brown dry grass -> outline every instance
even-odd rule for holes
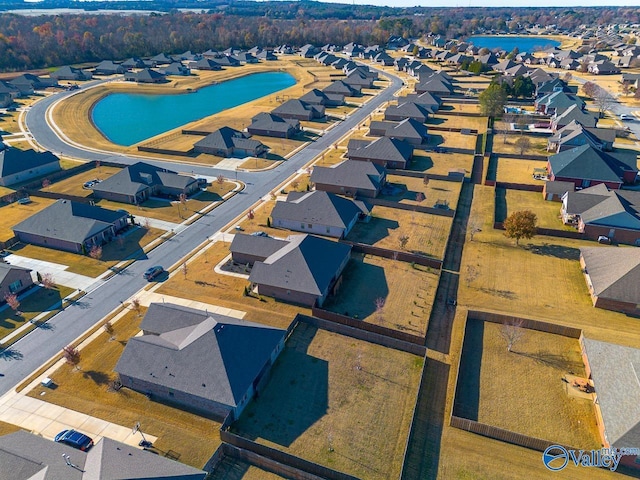
[[[0,422],[0,436],[3,436],[21,430],[21,428],[15,425],[3,422]]]
[[[139,421],[145,433],[159,437],[153,446],[164,453],[171,450],[178,454],[181,462],[201,469],[220,443],[218,430],[220,426],[218,422],[159,403],[148,400],[144,395],[125,388],[115,392],[109,390],[109,381],[115,378],[114,368],[125,346],[128,339],[139,332],[139,325],[142,319],[135,311],[130,311],[124,317],[114,324],[114,341],[110,341],[107,333],[103,332],[92,342],[81,350],[80,371],[69,365],[64,365],[51,376],[57,386],[55,390],[38,387],[29,392],[29,396],[71,409],[124,426],[131,426]],[[42,391],[46,391],[46,396],[41,396]]]
[[[83,184],[94,179],[104,180],[117,173],[121,170],[120,168],[104,166],[100,166],[99,168],[93,168],[89,170],[53,183],[49,186],[41,189],[42,191],[49,192],[86,197],[92,194],[92,190],[83,188]]]
[[[419,171],[426,173],[442,175],[447,175],[450,170],[462,169],[470,173],[473,162],[473,157],[471,154],[449,153],[438,153],[415,150],[412,160],[408,170]]]
[[[216,466],[215,470],[208,476],[208,480],[227,480],[231,479],[240,480],[276,480],[286,478],[246,463],[239,459],[229,456],[225,456]]]
[[[517,159],[499,158],[497,166],[497,181],[527,184],[538,185],[544,185],[544,180],[535,180],[533,177],[534,169],[546,168],[546,161],[540,161]]]
[[[407,251],[439,258],[443,257],[452,223],[452,218],[379,206],[374,206],[371,217],[368,223],[357,223],[346,238],[351,241],[364,243],[394,250],[401,249],[399,238],[404,235],[410,237],[406,246]]]
[[[516,143],[520,136],[518,135],[508,135],[505,143],[502,135],[494,136],[493,147],[493,152],[498,154],[502,153],[521,154],[520,148]],[[530,146],[524,150],[523,154],[528,155],[547,155],[550,153],[546,151],[547,143],[547,138],[526,135],[524,136],[530,140]]]
[[[290,235],[301,233],[281,228],[267,227],[267,218],[269,218],[277,200],[269,200],[259,203],[261,204],[252,209],[253,215],[251,220],[246,214],[241,221],[236,224],[239,225],[244,229],[244,233],[251,233],[259,231],[263,231],[271,236],[281,238],[285,238]],[[234,227],[228,230],[229,233],[235,233],[235,224]],[[281,194],[278,190],[277,195]]]
[[[516,211],[529,210],[536,214],[537,220],[537,225],[540,227],[571,231],[577,231],[574,227],[568,226],[563,224],[560,213],[561,203],[557,202],[545,201],[541,193],[516,190],[506,190],[506,194],[507,216]]]
[[[68,266],[67,271],[88,276],[96,277],[123,260],[142,252],[142,248],[163,234],[162,230],[153,228],[147,229],[139,228],[125,236],[125,242],[122,247],[115,242],[104,245],[102,259],[98,260],[92,258],[87,255],[76,254],[69,252],[20,243],[8,249],[15,254],[35,259],[61,264]]]
[[[369,479],[398,478],[401,466],[423,359],[404,353],[317,329],[301,323],[289,339],[274,368],[269,383],[258,400],[252,401],[233,428],[235,432],[264,444],[350,474]]]
[[[474,129],[481,133],[487,132],[487,117],[471,117],[450,115],[440,114],[436,114],[428,119],[427,124],[427,129],[431,125],[435,125],[439,127],[448,128]],[[433,135],[438,135],[442,133],[434,130],[428,132]],[[457,147],[459,146],[452,143],[448,146]],[[475,143],[475,135],[473,135],[474,141]]]
[[[188,273],[186,278],[181,274],[177,274],[161,285],[157,292],[163,294],[175,296],[221,306],[247,312],[245,319],[282,328],[286,328],[297,313],[310,313],[309,309],[292,305],[266,297],[259,298],[244,296],[244,288],[249,285],[248,279],[215,273],[212,269],[229,254],[229,243],[218,242],[201,255],[188,263]]]
[[[421,336],[425,336],[428,321],[438,281],[438,274],[426,267],[379,257],[354,253],[343,274],[343,282],[337,295],[330,297],[323,308],[367,322]],[[379,298],[384,299],[384,306],[380,312],[377,307],[376,302]]]
[[[0,211],[4,220],[3,221],[0,227],[0,241],[5,241],[14,237],[13,227],[36,213],[41,211],[55,202],[55,200],[36,197],[32,197],[30,203],[24,204],[20,204],[16,202],[0,207]]]
[[[322,153],[314,164],[321,166],[331,166],[339,163],[346,160],[346,148],[329,148]]]
[[[394,195],[381,195],[379,198],[387,200],[396,201],[403,204],[427,206],[433,206],[437,200],[446,200],[453,209],[457,204],[462,183],[437,180],[430,180],[425,187],[423,179],[396,175],[387,175],[387,185],[401,189],[401,193]],[[421,202],[416,202],[416,196],[420,193],[424,194],[426,198]]]
[[[474,150],[476,143],[476,135],[464,135],[460,133],[454,132],[431,131],[429,134],[429,145],[437,145],[445,147],[450,147]],[[446,121],[443,126],[447,126]]]

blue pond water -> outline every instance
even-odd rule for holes
[[[295,84],[295,80],[290,74],[282,72],[269,72],[250,75],[202,88],[194,93],[175,95],[162,95],[119,93],[110,94],[96,103],[92,111],[92,119],[97,128],[112,142],[120,145],[129,146],[156,135],[188,123],[273,93],[291,86]]]
[[[560,46],[561,42],[544,37],[534,36],[512,36],[473,36],[468,38],[468,42],[472,43],[479,48],[487,47],[491,50],[496,49],[502,49],[509,52],[517,47],[520,52],[527,52],[532,53],[537,50]]]

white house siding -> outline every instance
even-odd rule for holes
[[[33,168],[27,171],[20,172],[0,178],[0,185],[3,186],[11,185],[17,183],[26,181],[60,170],[59,162],[52,162],[52,163]]]
[[[273,225],[276,227],[288,229],[293,231],[297,231],[310,234],[314,234],[322,236],[328,236],[338,238],[342,238],[342,236],[348,234],[348,229],[345,233],[345,229],[341,228],[314,223],[304,223],[283,219],[273,218]]]

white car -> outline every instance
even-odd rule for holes
[[[620,115],[620,119],[624,121],[629,121],[633,120],[634,117],[633,116],[629,114],[624,114],[624,113]]]

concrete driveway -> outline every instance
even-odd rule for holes
[[[51,274],[55,283],[78,290],[89,291],[92,287],[104,282],[99,279],[78,274],[67,271],[68,266],[66,265],[34,259],[13,254],[11,254],[4,258],[9,264],[21,267],[32,269],[32,275],[36,281],[36,272],[43,274]]]

